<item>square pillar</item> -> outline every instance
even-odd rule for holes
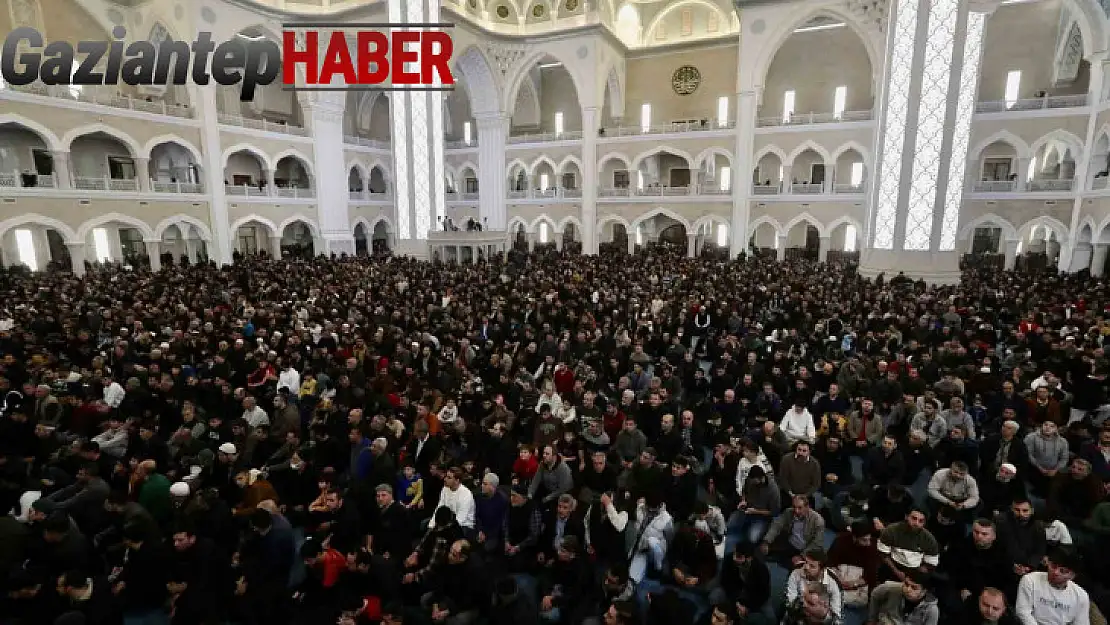
[[[201,148],[202,152],[201,173],[205,190],[209,199],[209,222],[213,236],[208,254],[219,266],[231,264],[234,233],[230,231],[230,224],[227,207],[226,187],[224,183],[224,166],[216,100],[218,89],[194,87],[190,90],[190,101],[194,104],[201,134]],[[196,6],[198,18],[201,4]]]
[[[161,270],[161,241],[157,240],[144,240],[147,255],[149,259],[151,270],[157,272]]]
[[[596,204],[597,200],[597,139],[600,122],[600,110],[596,107],[582,107],[582,118],[583,137],[582,146],[582,193],[581,197],[582,253],[587,255],[598,254],[597,214]]]
[[[827,262],[828,253],[831,247],[831,236],[825,236],[823,237],[819,237],[819,262],[823,263]]]
[[[1110,249],[1110,245],[1099,243],[1094,245],[1090,267],[1090,272],[1093,277],[1102,277],[1104,273],[1108,249]]]
[[[152,183],[149,168],[149,158],[140,158],[134,159],[138,180],[139,190],[143,192],[150,192],[152,189]]]
[[[686,254],[688,258],[695,258],[697,254],[697,237],[696,233],[687,233],[687,254]]]
[[[83,242],[67,242],[66,245],[70,256],[71,264],[71,268],[74,275],[79,277],[85,275],[86,249],[86,244]]]
[[[70,189],[74,186],[71,175],[70,154],[68,151],[53,151],[51,153],[53,164],[55,184],[58,189]]]
[[[508,115],[498,113],[475,117],[478,132],[479,170],[479,212],[483,225],[492,230],[504,230],[507,224],[505,155],[510,119]]]

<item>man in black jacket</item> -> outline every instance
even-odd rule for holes
[[[949,577],[949,592],[941,600],[947,602],[943,607],[955,609],[967,599],[978,596],[984,588],[991,587],[1001,588],[1009,583],[1008,574],[1013,569],[1003,545],[998,541],[995,523],[991,519],[980,518],[973,523],[971,536],[955,542],[941,556],[940,567]]]
[[[429,610],[432,621],[445,623],[445,625],[470,625],[484,614],[490,602],[491,592],[488,573],[479,554],[475,553],[470,542],[464,539],[455,541],[450,547],[445,565],[438,570],[433,585],[434,590],[426,594],[421,601],[422,605]]]
[[[212,539],[198,535],[192,526],[186,524],[176,527],[172,535],[174,552],[171,558],[170,590],[173,622],[206,625],[217,622],[221,615],[224,602],[231,590],[229,577],[230,561]]]
[[[379,484],[376,489],[376,499],[379,510],[374,529],[372,550],[377,554],[386,556],[395,562],[400,563],[411,551],[413,539],[412,534],[412,522],[406,509],[394,500],[393,488],[388,484]]]
[[[770,572],[763,560],[754,557],[754,545],[742,542],[737,545],[731,558],[723,560],[719,586],[710,593],[709,601],[713,604],[734,598],[742,617],[760,613],[768,604],[771,594]]]
[[[168,598],[167,585],[169,578],[166,565],[169,556],[161,542],[149,540],[146,528],[138,525],[129,525],[123,529],[123,543],[127,550],[122,568],[112,590],[113,594],[122,599],[122,608],[125,620],[133,619],[144,622],[167,618],[166,602]]]
[[[82,571],[75,570],[62,575],[57,581],[57,591],[65,604],[65,609],[77,612],[84,615],[86,625],[116,625],[121,617],[118,611],[118,601],[112,593],[111,584],[107,578],[90,578]]]

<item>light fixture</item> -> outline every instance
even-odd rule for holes
[[[802,33],[815,32],[835,29],[845,27],[847,23],[840,22],[835,23],[821,24],[812,26],[802,27],[795,29],[794,33],[798,34]]]
[[[543,63],[538,66],[541,69],[547,69],[554,68],[563,66],[561,62],[551,62],[547,63]]]

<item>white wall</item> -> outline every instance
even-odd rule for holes
[[[865,46],[854,30],[846,26],[833,29],[792,34],[776,53],[765,78],[760,117],[775,117],[783,114],[783,96],[786,90],[795,90],[794,113],[833,113],[835,88],[842,85],[847,87],[845,107],[847,111],[872,109],[874,100],[871,88],[872,68]]]
[[[21,171],[33,170],[34,166],[32,149],[47,149],[46,143],[33,132],[17,127],[7,126],[0,128],[0,173],[11,173],[17,170]]]
[[[109,176],[108,157],[134,158],[126,146],[114,139],[91,136],[77,138],[71,145],[70,156],[74,175],[78,177],[102,178]]]

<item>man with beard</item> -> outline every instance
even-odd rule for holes
[[[1027,498],[1014,500],[1009,511],[997,516],[995,520],[998,528],[998,537],[1005,549],[1015,579],[1040,568],[1047,549],[1047,542],[1044,524],[1040,521],[1033,518],[1034,508]]]
[[[1087,592],[1073,581],[1080,564],[1078,555],[1069,550],[1061,549],[1048,556],[1047,571],[1037,571],[1026,574],[1020,581],[1015,611],[1017,618],[1023,625],[1088,625],[1090,621],[1090,600]]]
[[[953,625],[1019,625],[1012,611],[1007,606],[1005,594],[997,588],[987,587],[977,596],[968,597],[963,603],[959,611],[946,615],[946,622],[949,617],[953,618]]]
[[[173,547],[168,588],[171,598],[171,619],[174,624],[189,625],[207,625],[220,622],[222,608],[230,582],[226,574],[231,570],[227,558],[210,538],[199,536],[190,525],[185,524],[175,528],[172,535]]]
[[[378,514],[374,524],[375,528],[372,540],[372,546],[374,553],[399,563],[402,559],[408,555],[412,542],[411,521],[407,510],[395,501],[392,487],[387,484],[381,484],[376,487],[376,502],[378,506]]]
[[[600,564],[625,563],[626,554],[623,548],[625,541],[625,530],[628,524],[629,515],[627,511],[618,511],[610,492],[605,492],[592,502],[583,519],[584,533],[587,554]]]
[[[1003,463],[992,477],[984,478],[980,486],[980,492],[984,513],[992,515],[997,514],[1007,509],[1013,501],[1026,498],[1027,494],[1024,481],[1017,479],[1017,467],[1010,463]]]
[[[968,599],[977,596],[987,587],[1004,588],[1010,583],[1007,573],[1011,567],[1003,546],[997,539],[995,523],[987,518],[980,518],[973,522],[971,536],[955,542],[943,555],[941,561],[941,568],[948,574],[950,581],[948,594],[944,598],[946,608],[950,607],[954,609]]]

